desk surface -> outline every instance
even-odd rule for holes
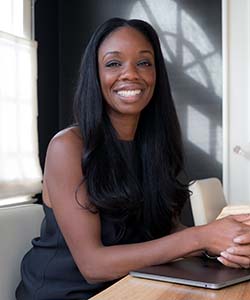
[[[250,299],[250,282],[242,283],[218,290],[212,290],[182,285],[163,282],[144,279],[134,278],[128,275],[107,289],[93,297],[89,300],[164,300],[168,299],[175,300],[207,300],[211,299],[220,300],[246,300]]]

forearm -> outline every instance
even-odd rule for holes
[[[173,229],[171,233],[176,233],[185,229],[188,228],[188,227],[184,225],[179,221],[176,224],[176,225]],[[197,251],[196,251],[189,253],[186,255],[184,256],[186,257],[197,256],[201,256],[204,251],[199,250]]]
[[[100,247],[93,251],[87,265],[85,264],[83,272],[87,275],[87,281],[94,282],[112,280],[126,275],[129,271],[152,265],[161,264],[182,257],[187,256],[195,252],[202,250],[203,245],[200,242],[199,227],[191,227],[165,237],[158,239],[142,243],[126,245],[120,245],[104,247]]]

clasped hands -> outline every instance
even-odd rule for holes
[[[232,215],[216,221],[211,223],[211,225],[217,223],[218,227],[217,230],[224,230],[221,235],[219,233],[219,238],[230,241],[229,242],[226,249],[222,251],[219,251],[219,255],[217,259],[223,264],[229,267],[238,268],[250,268],[250,214],[242,214],[238,215]],[[213,230],[216,230],[215,226]]]

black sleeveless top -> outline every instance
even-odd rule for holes
[[[41,228],[40,237],[33,239],[32,243],[33,247],[25,256],[22,262],[21,269],[22,280],[16,291],[17,300],[63,300],[68,299],[80,300],[87,299],[104,289],[115,281],[95,284],[89,284],[84,278],[78,269],[75,263],[66,243],[57,223],[52,209],[44,205],[45,218],[42,223]],[[120,244],[125,244],[142,242],[148,240],[139,221],[133,218],[129,218],[124,221],[113,221],[100,215],[101,221],[101,233],[102,243],[106,246]],[[131,152],[125,145],[125,151]]]

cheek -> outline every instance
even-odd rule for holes
[[[107,74],[106,72],[106,74],[100,71],[99,73],[100,79],[101,77],[100,81],[103,94],[106,95],[110,93],[114,82],[114,78],[113,78],[112,74]]]
[[[154,88],[156,81],[156,74],[155,70],[152,70],[150,73],[146,74],[145,80],[149,86],[152,86],[150,87]]]
[[[100,70],[99,72],[100,84],[101,90],[105,103],[109,106],[113,107],[112,91],[112,87],[114,83],[114,76],[111,75],[113,74],[108,74]]]

